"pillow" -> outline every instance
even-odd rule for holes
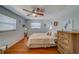
[[[51,37],[52,35],[55,40],[57,37],[57,33],[56,32],[52,32]]]

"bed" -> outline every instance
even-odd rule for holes
[[[48,35],[45,33],[36,33],[32,34],[29,38],[27,42],[27,47],[30,48],[43,48],[56,46],[55,41],[55,37],[51,36],[53,35]]]

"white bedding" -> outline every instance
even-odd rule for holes
[[[47,47],[56,46],[54,39],[55,40],[53,37],[53,36],[46,35],[45,33],[34,33],[36,34],[32,34],[29,38],[27,44],[28,47],[30,48],[34,48]]]

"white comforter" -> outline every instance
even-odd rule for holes
[[[34,33],[36,34],[32,34],[29,38],[27,44],[28,47],[31,48],[35,48],[44,47],[48,47],[55,46],[55,42],[54,41],[53,36],[49,36],[44,33]]]

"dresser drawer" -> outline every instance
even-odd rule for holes
[[[68,34],[61,36],[63,35],[60,35],[58,36],[58,40],[61,41],[67,41],[67,43],[70,39],[71,41],[71,35],[66,35]]]
[[[69,53],[69,46],[62,43],[63,44],[59,43],[58,44],[58,49],[62,51],[62,53]]]
[[[64,51],[63,47],[59,44],[58,45],[58,50],[60,53],[64,53]]]
[[[58,42],[62,42],[68,44],[69,44],[69,40],[67,40],[63,38],[64,39],[59,38]]]
[[[69,40],[64,39],[63,42],[63,43],[68,44],[69,44]]]
[[[64,35],[64,33],[58,33],[58,37],[61,37],[61,39]]]

